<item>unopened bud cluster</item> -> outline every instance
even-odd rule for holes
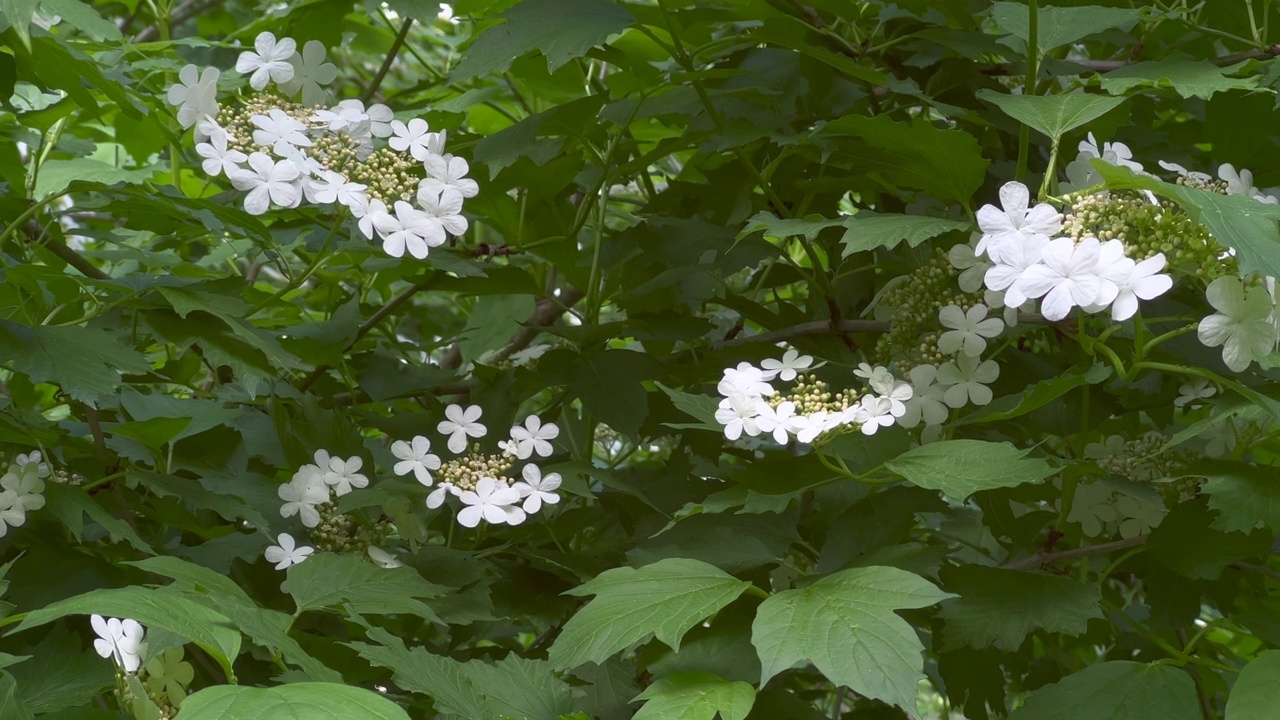
[[[366,557],[368,548],[381,546],[389,536],[392,529],[389,523],[381,519],[371,523],[359,522],[350,515],[338,512],[336,504],[331,501],[316,506],[320,516],[320,523],[309,533],[316,551],[337,553],[354,552]]]
[[[513,456],[506,453],[483,453],[479,444],[473,444],[468,453],[444,462],[437,473],[442,482],[451,484],[464,491],[474,491],[481,478],[490,478],[508,486],[515,485],[516,479],[509,476],[514,467]]]

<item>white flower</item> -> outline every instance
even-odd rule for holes
[[[314,552],[314,548],[307,546],[297,546],[294,538],[289,533],[281,533],[277,539],[278,545],[270,545],[264,552],[264,556],[267,561],[275,564],[274,570],[284,570],[291,566],[302,562]]]
[[[1231,195],[1239,195],[1251,198],[1260,202],[1271,204],[1279,202],[1276,198],[1263,193],[1253,185],[1253,175],[1250,170],[1242,168],[1237,172],[1233,165],[1224,163],[1218,167],[1218,178],[1226,183],[1226,194]]]
[[[270,146],[277,155],[286,156],[289,147],[307,147],[312,145],[312,141],[306,136],[307,126],[278,108],[272,108],[267,115],[256,114],[249,119],[257,129],[252,132],[253,141],[259,145]]]
[[[1180,408],[1189,406],[1194,409],[1200,406],[1199,400],[1209,398],[1216,394],[1217,388],[1206,379],[1197,379],[1179,387],[1179,395],[1174,401],[1174,406]]]
[[[373,546],[369,546],[366,551],[370,559],[377,565],[385,569],[391,569],[403,567],[403,562],[388,552],[380,548]]]
[[[1174,172],[1180,176],[1194,181],[1200,184],[1204,184],[1212,181],[1212,177],[1206,173],[1196,171],[1192,171],[1178,164],[1168,162],[1161,160],[1157,164],[1166,171]]]
[[[300,179],[296,184],[301,188],[303,184],[302,178],[310,178],[322,175],[329,170],[317,159],[307,154],[301,149],[290,144],[278,144],[280,151],[278,155],[291,162],[299,169]]]
[[[551,441],[558,437],[560,430],[554,423],[543,424],[537,416],[531,415],[525,418],[524,427],[518,425],[511,428],[511,443],[509,447],[519,459],[527,459],[536,454],[541,457],[549,457],[554,451]]]
[[[430,471],[437,470],[441,467],[441,459],[430,452],[430,441],[427,437],[419,435],[414,437],[411,442],[397,441],[391,445],[391,453],[401,461],[395,464],[393,469],[396,475],[403,476],[413,473],[418,482],[426,486],[431,486],[434,482]]]
[[[394,217],[389,214],[383,201],[376,199],[369,199],[363,192],[360,196],[353,195],[350,207],[353,215],[358,218],[358,226],[361,233],[371,240],[375,238],[377,227],[394,221]]]
[[[905,414],[906,410],[905,403],[910,400],[914,392],[912,385],[908,383],[896,380],[887,393],[882,392],[880,396],[890,402],[890,413],[893,417],[898,418]]]
[[[471,198],[476,196],[479,191],[478,184],[473,180],[466,177],[469,171],[469,166],[466,160],[459,157],[436,154],[427,154],[424,160],[424,166],[428,176],[420,182],[420,192],[422,187],[429,187],[438,190],[446,187],[454,189],[464,198]],[[428,134],[428,140],[434,139],[434,134]]]
[[[1125,144],[1118,142],[1104,143],[1100,149],[1093,134],[1089,132],[1087,141],[1081,141],[1078,145],[1079,157],[1092,158],[1099,158],[1109,164],[1128,168],[1136,173],[1143,173],[1143,166],[1132,159],[1132,152]]]
[[[793,423],[796,430],[796,439],[803,443],[810,443],[823,433],[846,423],[852,418],[842,413],[832,413],[825,411],[819,411],[814,413],[798,416]],[[850,409],[856,411],[859,406],[855,406]]]
[[[367,487],[369,482],[368,478],[358,472],[362,469],[363,461],[358,455],[345,460],[337,457],[330,458],[327,472],[323,474],[324,482],[333,488],[334,494],[338,496],[346,495],[354,489]]]
[[[992,264],[977,256],[973,245],[966,243],[960,243],[951,247],[948,252],[948,260],[953,267],[961,271],[957,281],[961,290],[967,293],[973,293],[982,288],[985,274]]]
[[[980,406],[989,404],[994,396],[992,392],[987,386],[999,377],[999,367],[992,359],[980,362],[978,358],[961,354],[954,362],[948,362],[939,367],[937,374],[937,382],[949,386],[943,394],[943,400],[947,406],[958,409],[970,402]]]
[[[562,479],[558,473],[549,473],[544,476],[536,465],[528,464],[522,470],[523,482],[518,482],[514,486],[520,496],[524,498],[522,507],[523,511],[529,514],[537,513],[541,508],[543,503],[555,505],[559,502],[560,496],[555,492],[561,485]]]
[[[521,500],[519,492],[515,489],[488,477],[479,480],[474,491],[463,491],[459,496],[462,503],[467,506],[457,514],[457,520],[461,525],[471,528],[476,527],[482,519],[491,524],[505,524],[517,525],[525,520],[525,512],[515,505]]]
[[[429,153],[436,156],[451,157],[445,153],[445,147],[447,135],[447,131],[443,129],[436,133],[429,133],[426,137],[426,142]]]
[[[1237,431],[1235,420],[1228,416],[1208,426],[1199,434],[1200,438],[1207,441],[1204,451],[1208,457],[1221,457],[1234,450],[1237,444]]]
[[[865,362],[860,364],[853,372],[855,376],[865,379],[870,387],[876,392],[883,394],[891,393],[896,380],[885,366],[872,366]]]
[[[446,481],[437,486],[427,497],[425,503],[429,509],[436,509],[442,505],[447,495],[451,494],[458,497],[462,492],[458,487],[451,483]]]
[[[727,397],[739,394],[756,397],[776,394],[774,388],[765,380],[763,371],[747,362],[740,362],[736,367],[724,369],[722,379],[719,383],[717,389],[721,395]]]
[[[326,50],[324,44],[316,40],[309,40],[304,46],[301,53],[292,55],[289,59],[294,71],[292,79],[279,85],[282,92],[291,96],[301,90],[302,105],[315,106],[325,102],[329,93],[322,87],[335,81],[338,71],[334,64],[325,62]]]
[[[383,213],[374,220],[374,225],[383,239],[383,251],[393,257],[403,257],[406,251],[413,257],[420,259],[426,258],[430,248],[442,245],[446,241],[443,228],[437,219],[404,201],[395,201],[395,214]]]
[[[949,355],[962,350],[965,355],[979,356],[986,350],[988,338],[998,337],[1005,327],[1003,321],[998,318],[988,318],[988,309],[986,305],[976,304],[966,312],[956,305],[948,305],[939,311],[939,320],[943,326],[950,329],[939,336],[937,343],[939,351]]]
[[[40,463],[29,463],[21,465],[14,464],[0,479],[0,487],[14,495],[13,506],[21,509],[23,513],[37,510],[45,506],[45,499],[43,493],[45,485],[40,475]]]
[[[13,463],[17,468],[25,468],[28,464],[36,466],[37,476],[44,479],[50,475],[49,465],[42,460],[42,454],[38,449],[29,453],[21,453],[15,456]]]
[[[854,415],[855,419],[861,426],[861,432],[866,436],[874,435],[879,428],[893,425],[895,420],[892,411],[892,404],[889,398],[885,397],[866,395],[860,399]]]
[[[780,445],[786,445],[789,439],[789,434],[798,432],[799,428],[794,402],[784,401],[772,408],[768,403],[757,403],[756,408],[760,414],[754,420],[757,427],[765,434],[771,434],[775,442]]]
[[[332,132],[340,132],[358,138],[365,137],[371,134],[371,119],[360,100],[353,99],[341,101],[333,108],[317,110],[310,118],[311,121],[325,126]]]
[[[237,189],[249,191],[244,200],[245,211],[253,215],[261,215],[267,211],[271,203],[284,208],[296,207],[300,203],[302,195],[294,181],[298,180],[301,174],[296,164],[287,160],[275,161],[265,153],[255,152],[250,155],[248,160],[251,170],[238,170],[228,177]]]
[[[716,421],[723,425],[726,439],[732,441],[737,440],[744,432],[749,436],[756,436],[762,431],[756,421],[759,411],[759,406],[765,404],[756,396],[752,396],[741,393],[734,393],[720,401],[715,417]]]
[[[1025,303],[1027,299],[1018,284],[1027,269],[1038,264],[1049,241],[1046,236],[1029,236],[1020,242],[1008,242],[1002,247],[1001,261],[988,268],[983,279],[988,289],[1004,293],[1003,303],[1008,307],[1017,307]]]
[[[208,142],[197,144],[195,148],[197,154],[203,158],[202,167],[208,175],[215,176],[225,173],[228,177],[233,173],[244,170],[239,164],[246,161],[248,156],[233,147],[228,148],[228,133],[224,130],[218,127],[209,135]]]
[[[1222,357],[1227,367],[1236,372],[1244,371],[1255,359],[1269,355],[1277,343],[1277,329],[1272,320],[1272,301],[1266,290],[1260,286],[1247,289],[1238,277],[1222,277],[1213,281],[1207,288],[1206,295],[1209,302],[1218,312],[1203,319],[1198,326],[1198,338],[1207,347],[1223,346]]]
[[[330,494],[321,469],[313,465],[305,465],[294,474],[290,482],[278,487],[277,492],[280,499],[284,501],[280,511],[282,517],[287,518],[298,514],[303,525],[309,528],[314,528],[319,524],[320,518],[316,506],[329,500]]]
[[[925,364],[913,367],[908,373],[913,392],[912,396],[905,404],[905,411],[898,421],[901,426],[908,428],[916,427],[922,421],[928,426],[936,426],[946,422],[949,412],[944,400],[946,386],[937,382],[938,369],[934,366]]]
[[[322,170],[317,177],[310,178],[303,183],[304,192],[308,201],[317,204],[330,204],[336,202],[346,205],[353,202],[356,194],[362,194],[366,187],[362,184],[349,182],[342,174],[329,170]]]
[[[995,263],[1003,262],[1005,248],[1010,245],[1020,245],[1037,238],[1046,238],[1055,234],[1061,229],[1062,215],[1051,206],[1043,203],[1029,208],[1030,195],[1026,186],[1017,182],[1009,182],[1002,186],[999,192],[1003,211],[989,204],[980,208],[976,215],[979,226],[984,234],[975,249],[976,256],[985,254]]]
[[[236,70],[241,73],[250,73],[250,86],[255,90],[260,91],[264,89],[269,81],[284,83],[292,79],[294,75],[294,67],[289,61],[296,51],[296,42],[290,38],[285,38],[277,42],[276,37],[271,32],[262,32],[255,40],[255,52],[251,51],[242,52],[236,62]]]
[[[1065,318],[1073,307],[1094,304],[1103,285],[1097,271],[1101,248],[1096,238],[1084,237],[1078,244],[1069,237],[1053,239],[1045,246],[1040,263],[1027,268],[1017,282],[1018,289],[1029,298],[1042,298],[1041,312],[1047,320],[1056,321]]]
[[[1127,272],[1122,275],[1109,273],[1116,285],[1118,292],[1112,304],[1112,316],[1114,321],[1122,321],[1130,318],[1136,313],[1140,300],[1150,300],[1167,292],[1172,286],[1172,277],[1159,273],[1166,266],[1166,259],[1161,252],[1151,257],[1133,265],[1123,264]]]
[[[186,65],[179,72],[179,82],[168,89],[168,100],[170,104],[180,106],[176,117],[183,128],[188,128],[205,118],[216,118],[221,110],[217,101],[217,82],[221,72],[217,68],[209,67],[201,72],[196,65]]]
[[[468,228],[468,220],[461,214],[463,203],[463,196],[456,190],[449,187],[443,187],[438,191],[424,187],[419,189],[417,196],[418,202],[423,212],[435,220],[436,224],[456,236],[464,234]]]
[[[363,110],[369,121],[369,131],[374,137],[387,138],[392,134],[391,123],[395,116],[387,105],[376,103]],[[354,101],[348,100],[341,103],[359,103],[358,99]]]
[[[487,435],[487,427],[478,421],[483,411],[479,405],[472,405],[464,409],[459,404],[450,404],[445,410],[446,420],[440,421],[437,427],[438,432],[449,437],[447,444],[448,449],[455,454],[460,454],[466,449],[468,437],[479,438]]]
[[[102,657],[114,659],[116,663],[122,667],[126,673],[134,673],[139,669],[141,648],[144,636],[144,629],[137,621],[130,619],[106,618],[95,613],[91,618],[91,626],[98,637],[94,642],[95,651]]]
[[[409,152],[417,161],[425,161],[429,156],[429,151],[427,145],[427,139],[429,128],[425,120],[414,118],[407,124],[398,120],[393,120],[388,124],[393,135],[388,138],[388,143],[391,148],[399,152]]]
[[[25,503],[19,501],[18,495],[14,491],[7,490],[0,493],[0,538],[7,534],[8,527],[20,527],[25,523],[26,517]]]
[[[813,366],[813,357],[808,355],[800,355],[798,351],[793,348],[787,350],[781,359],[767,358],[761,362],[763,380],[772,380],[776,377],[784,381],[791,381],[795,379],[799,370],[804,370]]]

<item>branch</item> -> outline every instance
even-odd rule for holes
[[[552,325],[566,310],[574,305],[584,297],[585,293],[577,288],[566,287],[561,292],[559,297],[549,297],[538,300],[533,312],[525,323],[495,355],[495,360],[505,359],[514,353],[527,347],[545,327]],[[455,343],[440,360],[439,365],[447,369],[455,369],[461,365],[462,359],[460,346]]]
[[[1030,557],[1010,562],[1002,566],[1004,569],[1023,570],[1044,567],[1061,561],[1065,561],[1137,547],[1147,542],[1149,535],[1140,535],[1135,537],[1117,541],[1056,552],[1046,553],[1039,553]]]
[[[207,10],[220,3],[222,0],[212,0],[204,4],[200,0],[185,0],[170,11],[170,27],[175,26],[202,12]],[[133,36],[132,41],[136,43],[150,41],[159,35],[159,26],[153,23]]]
[[[362,96],[362,101],[367,104],[376,93],[394,60],[405,41],[413,23],[413,17],[408,17],[394,40],[383,63]]]

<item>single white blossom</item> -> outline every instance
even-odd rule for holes
[[[1171,163],[1161,160],[1157,164],[1166,171],[1174,172],[1180,176],[1194,181],[1200,184],[1210,183],[1213,177],[1206,173],[1190,170],[1176,163]]]
[[[487,428],[479,420],[483,411],[479,405],[472,405],[465,408],[457,404],[451,404],[445,408],[445,419],[439,422],[437,430],[440,434],[448,436],[447,448],[455,454],[460,454],[466,449],[468,437],[479,438],[487,435]]]
[[[274,153],[280,156],[286,156],[289,147],[308,147],[313,144],[306,134],[306,125],[277,108],[273,108],[266,115],[258,114],[251,116],[250,120],[257,129],[252,132],[253,141],[258,145],[271,146]]]
[[[392,134],[388,139],[389,146],[394,150],[400,152],[408,152],[418,161],[425,161],[429,156],[429,151],[427,145],[427,139],[429,128],[425,120],[414,118],[407,123],[397,120],[390,121],[389,126]]]
[[[739,394],[756,397],[773,395],[776,391],[764,377],[763,371],[747,362],[740,362],[735,368],[726,368],[723,372],[723,376],[717,387],[718,392],[723,396],[727,397]]]
[[[792,347],[786,351],[781,359],[766,358],[761,363],[763,379],[767,381],[777,378],[788,382],[795,379],[799,371],[811,368],[813,364],[813,357],[808,355],[802,355]]]
[[[0,491],[0,538],[5,536],[9,527],[19,527],[26,523],[26,505],[20,501],[17,493],[10,490]]]
[[[463,235],[467,231],[469,224],[465,216],[461,215],[463,203],[463,198],[455,189],[448,187],[442,187],[438,192],[429,188],[420,188],[417,197],[420,208],[435,221],[437,225],[455,236]]]
[[[870,395],[865,395],[860,399],[855,411],[854,417],[861,427],[861,432],[868,436],[874,435],[881,427],[887,427],[894,424],[895,418],[892,412],[892,404],[888,398]]]
[[[1003,211],[989,204],[979,209],[976,215],[979,227],[984,234],[975,249],[975,254],[980,256],[985,254],[995,263],[1003,262],[1006,246],[1021,245],[1036,239],[1046,239],[1061,230],[1062,215],[1052,206],[1042,203],[1030,208],[1030,195],[1026,186],[1017,182],[1009,182],[1002,186],[999,192]]]
[[[316,507],[330,499],[330,494],[321,469],[312,465],[305,465],[295,473],[291,481],[278,487],[277,492],[279,497],[284,503],[279,512],[284,519],[298,514],[303,525],[309,528],[314,528],[319,524],[320,518]]]
[[[464,198],[473,198],[479,193],[479,185],[473,180],[466,177],[469,172],[469,165],[464,158],[430,153],[423,159],[427,177],[420,182],[419,193],[424,187],[439,190],[447,187],[455,190]],[[423,142],[429,142],[436,137],[429,132]]]
[[[290,38],[284,38],[278,41],[271,32],[262,32],[255,40],[255,51],[242,52],[236,62],[236,70],[242,74],[250,73],[250,86],[255,90],[260,91],[264,89],[268,82],[285,83],[293,78],[295,70],[290,61],[296,50],[296,42]]]
[[[910,400],[914,392],[912,385],[906,382],[896,380],[888,392],[882,392],[880,396],[890,402],[890,414],[895,418],[901,417],[906,411],[905,403]]]
[[[1174,401],[1174,406],[1180,408],[1189,406],[1192,410],[1200,406],[1199,400],[1210,398],[1216,394],[1218,388],[1205,379],[1197,379],[1179,386],[1179,395]]]
[[[329,96],[325,87],[336,80],[338,69],[334,64],[325,62],[327,52],[324,44],[317,40],[309,40],[303,47],[301,53],[294,54],[288,59],[294,70],[292,79],[281,84],[280,89],[285,94],[291,96],[301,91],[301,100],[303,105],[314,106],[324,103]]]
[[[323,473],[324,482],[333,488],[334,494],[338,496],[346,495],[354,489],[368,487],[369,479],[358,471],[362,470],[363,460],[358,455],[345,460],[337,457],[331,457],[327,470]]]
[[[1081,141],[1078,145],[1078,150],[1081,156],[1089,158],[1099,158],[1110,164],[1127,168],[1138,174],[1144,172],[1142,165],[1132,159],[1132,152],[1124,143],[1118,142],[1103,143],[1100,148],[1091,131],[1087,137],[1087,141]]]
[[[853,371],[854,375],[865,380],[870,387],[877,393],[886,394],[892,391],[897,379],[883,366],[872,366],[865,362],[859,364],[858,368]]]
[[[376,546],[369,546],[366,551],[370,559],[378,566],[385,569],[392,569],[404,566],[403,562],[390,553]]]
[[[437,470],[441,467],[441,459],[430,451],[430,441],[427,437],[419,435],[413,438],[411,442],[397,441],[391,444],[391,453],[400,460],[395,465],[393,470],[397,476],[404,476],[412,473],[423,486],[431,486],[434,482],[430,471]]]
[[[764,404],[759,397],[747,395],[743,393],[734,393],[720,401],[715,417],[716,421],[723,425],[726,439],[732,441],[736,440],[744,434],[753,437],[760,434],[761,430],[755,419],[759,416],[759,406]]]
[[[471,528],[476,527],[482,519],[491,524],[504,524],[518,525],[525,520],[525,511],[516,505],[521,501],[519,491],[486,476],[477,481],[475,490],[463,491],[458,497],[465,506],[457,515],[457,520],[461,525]]]
[[[939,351],[948,355],[963,351],[964,355],[979,356],[986,350],[988,338],[998,337],[1004,329],[1004,322],[998,318],[988,318],[988,307],[983,304],[976,304],[967,311],[963,311],[958,305],[948,305],[939,311],[939,320],[943,326],[949,329],[940,335],[937,342]]]
[[[859,406],[855,405],[851,408],[849,413],[834,413],[822,411],[799,416],[795,419],[796,439],[802,443],[810,443],[823,433],[836,428],[848,422],[857,420],[857,410]]]
[[[999,377],[999,365],[992,360],[980,361],[975,357],[960,354],[955,361],[945,363],[938,368],[937,381],[942,384],[948,386],[943,395],[943,400],[947,406],[958,409],[969,403],[980,406],[989,404],[993,398],[993,393],[987,386]]]
[[[1242,372],[1255,360],[1271,353],[1277,343],[1277,330],[1272,318],[1272,301],[1266,290],[1260,286],[1246,289],[1239,277],[1229,276],[1216,279],[1207,287],[1206,296],[1211,306],[1218,312],[1203,319],[1198,326],[1198,338],[1207,347],[1223,346],[1222,357],[1227,367],[1236,372]]]
[[[221,74],[217,68],[209,67],[201,71],[194,65],[186,65],[179,71],[179,82],[168,89],[168,100],[170,104],[180,106],[176,116],[182,128],[188,128],[207,118],[216,119],[220,111],[217,99],[217,82]]]
[[[91,617],[91,626],[97,636],[94,642],[95,651],[105,659],[112,659],[127,673],[131,674],[137,671],[140,665],[140,657],[145,630],[137,621],[131,619],[105,618],[94,613]]]
[[[945,423],[950,412],[944,400],[944,396],[947,386],[937,382],[938,368],[932,365],[922,364],[912,368],[908,374],[913,391],[912,397],[905,404],[905,411],[898,421],[901,426],[912,429],[923,421],[926,426],[935,426]]]
[[[15,463],[0,478],[0,487],[14,495],[13,505],[20,508],[24,513],[41,509],[45,504],[45,499],[42,494],[45,488],[45,484],[40,474],[40,463],[28,463],[20,466]]]
[[[369,199],[366,195],[352,196],[352,204],[349,206],[354,217],[358,218],[358,229],[369,239],[374,239],[377,234],[377,227],[394,221],[394,217],[390,215],[383,201],[378,199]]]
[[[442,245],[446,241],[443,228],[438,220],[427,213],[414,207],[405,201],[396,201],[394,207],[394,215],[385,212],[375,219],[375,226],[379,234],[383,239],[383,251],[393,257],[403,257],[406,251],[413,257],[420,259],[426,258],[430,248]]]
[[[267,561],[275,564],[274,569],[279,570],[284,570],[291,566],[302,562],[314,552],[314,548],[307,546],[298,546],[293,536],[287,533],[281,533],[277,538],[278,545],[270,545],[264,552],[264,556]]]
[[[269,156],[260,152],[254,152],[248,158],[249,170],[237,170],[228,177],[236,189],[249,191],[244,199],[244,209],[252,215],[261,215],[267,211],[271,203],[284,208],[296,207],[301,202],[302,194],[295,182],[299,179],[301,173],[296,165],[288,160],[275,161]]]
[[[1081,239],[1078,244],[1068,236],[1052,240],[1045,246],[1040,263],[1027,268],[1017,282],[1018,289],[1029,298],[1042,298],[1041,312],[1047,320],[1056,321],[1065,318],[1073,307],[1090,305],[1097,299],[1102,288],[1102,283],[1098,273],[1098,264],[1101,248],[1096,238],[1088,237]]]
[[[523,481],[515,484],[515,488],[520,496],[524,498],[522,508],[525,513],[532,514],[537,513],[544,503],[554,505],[560,501],[560,497],[555,491],[561,486],[562,480],[558,473],[549,473],[544,476],[536,465],[528,464],[522,470]]]
[[[1253,175],[1250,170],[1242,168],[1237,172],[1233,165],[1225,163],[1218,167],[1218,178],[1226,183],[1226,194],[1231,195],[1241,195],[1268,204],[1276,204],[1280,200],[1261,191],[1253,185]]]
[[[799,431],[798,416],[795,411],[795,404],[791,401],[782,401],[775,408],[766,403],[757,403],[756,408],[759,414],[753,420],[762,433],[771,435],[776,443],[780,445],[786,445],[789,439],[789,434],[794,434]]]
[[[435,509],[441,506],[444,502],[447,496],[451,494],[458,497],[462,491],[454,484],[446,481],[441,483],[427,496],[425,503],[429,509]]]
[[[960,289],[967,293],[974,293],[982,288],[986,272],[992,267],[991,263],[976,254],[974,246],[968,243],[960,243],[951,247],[948,252],[948,260],[953,267],[961,271],[957,279]]]
[[[553,454],[554,449],[550,441],[558,437],[560,433],[559,427],[552,423],[543,424],[537,416],[531,415],[525,418],[523,427],[518,425],[511,428],[510,434],[512,443],[510,447],[516,456],[520,459],[528,459],[535,454],[541,457],[548,457]]]
[[[1159,272],[1165,268],[1166,260],[1161,252],[1131,266],[1123,266],[1128,270],[1121,276],[1112,273],[1112,277],[1117,286],[1118,291],[1112,305],[1112,320],[1121,321],[1129,319],[1136,313],[1140,300],[1150,300],[1167,292],[1172,286],[1172,278]]]
[[[13,463],[17,468],[24,468],[28,465],[35,465],[37,476],[41,478],[47,478],[50,474],[50,469],[48,464],[43,461],[41,451],[36,450],[29,453],[21,453],[15,456]]]
[[[202,167],[207,174],[211,176],[225,174],[229,177],[234,173],[243,171],[241,164],[248,160],[248,156],[234,147],[228,147],[228,133],[223,129],[217,128],[208,137],[208,142],[197,144],[195,148],[196,152],[203,158]]]

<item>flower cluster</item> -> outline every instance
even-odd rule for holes
[[[305,464],[295,472],[291,480],[276,489],[281,502],[280,515],[286,518],[298,516],[302,525],[309,529],[319,549],[341,551],[355,547],[371,551],[389,532],[384,522],[361,527],[347,516],[337,512],[333,499],[369,485],[369,478],[362,473],[363,459],[357,456],[345,459],[331,455],[327,450],[319,449],[312,455],[315,462]],[[263,556],[279,570],[283,570],[308,558],[317,548],[299,544],[290,533],[281,533],[277,538],[277,544],[268,547]]]
[[[532,415],[510,429],[508,438],[497,442],[498,453],[484,453],[479,444],[470,442],[488,435],[488,427],[481,422],[482,408],[474,405],[466,407],[451,403],[445,410],[445,419],[439,422],[436,430],[447,439],[446,448],[457,457],[444,462],[432,450],[430,438],[416,435],[411,441],[396,441],[390,448],[399,461],[393,469],[398,476],[412,476],[424,486],[434,488],[426,500],[427,508],[439,508],[449,496],[456,497],[464,507],[457,514],[458,523],[466,527],[476,527],[480,523],[517,525],[523,523],[528,515],[538,513],[544,504],[558,504],[560,497],[557,492],[563,479],[556,473],[544,474],[536,464],[529,462],[520,469],[518,480],[514,475],[517,462],[537,457],[550,457],[554,451],[552,443],[559,435],[559,427]]]
[[[326,47],[312,39],[298,52],[295,41],[265,32],[257,36],[254,49],[243,52],[235,65],[253,91],[239,108],[222,108],[218,98],[219,69],[188,65],[179,72],[179,83],[169,88],[168,102],[179,107],[177,117],[183,128],[195,127],[196,151],[203,159],[202,168],[211,177],[224,176],[237,189],[245,192],[244,209],[257,216],[273,208],[296,208],[304,202],[323,207],[342,206],[357,219],[360,232],[371,240],[379,240],[389,256],[425,258],[430,250],[467,231],[468,221],[462,214],[464,200],[478,194],[478,184],[467,177],[470,168],[464,159],[445,153],[446,132],[430,132],[426,122],[418,117],[403,123],[387,106],[348,99],[329,107],[326,87],[338,74],[335,66],[325,61]],[[273,83],[276,93],[264,92]]]
[[[40,509],[45,506],[44,489],[44,481],[50,474],[49,466],[43,461],[40,451],[34,451],[28,454],[19,454],[0,478],[0,526],[0,538],[6,534],[8,527],[19,527],[25,523],[27,512]]]

